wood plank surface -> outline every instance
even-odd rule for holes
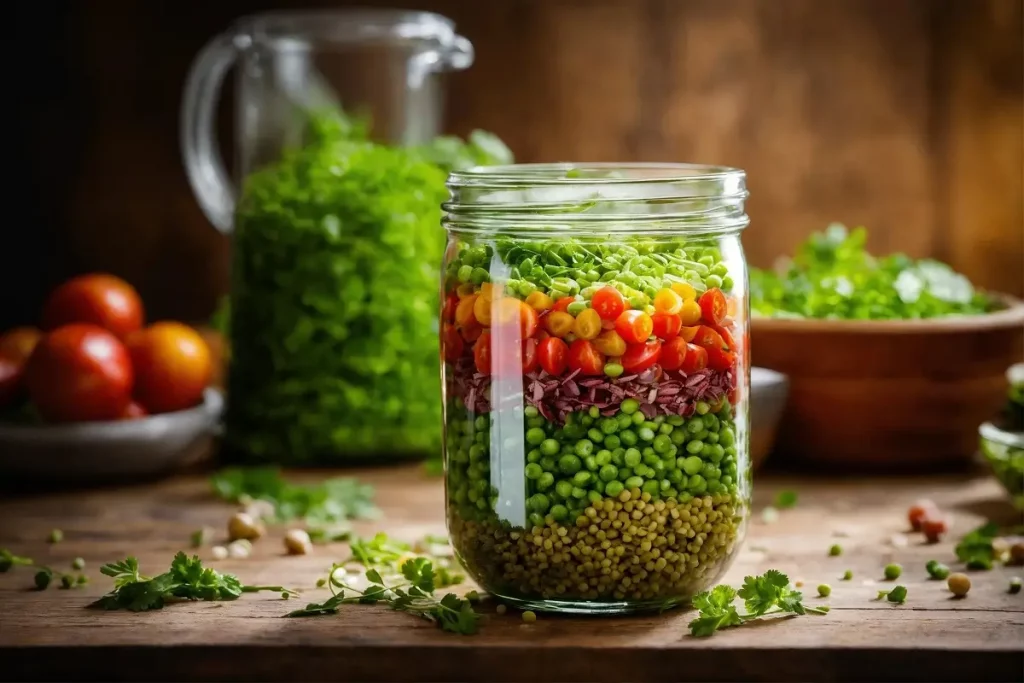
[[[222,530],[232,507],[213,499],[203,478],[187,477],[148,486],[5,499],[0,504],[0,545],[62,569],[76,556],[85,557],[91,584],[82,590],[29,591],[31,572],[17,568],[0,577],[0,679],[195,680],[475,680],[486,681],[665,680],[1021,680],[1024,657],[1024,594],[1007,594],[1008,580],[1020,567],[972,573],[973,588],[965,600],[953,599],[942,582],[927,581],[923,564],[930,558],[953,562],[952,541],[988,517],[1011,523],[1018,518],[990,477],[849,481],[763,479],[756,484],[758,509],[782,489],[797,490],[800,502],[768,525],[755,513],[745,545],[726,580],[736,584],[746,574],[775,567],[805,581],[804,593],[812,597],[819,582],[831,583],[832,598],[807,597],[810,604],[830,604],[834,610],[826,616],[775,620],[696,639],[687,636],[685,609],[654,616],[592,618],[541,616],[535,624],[524,624],[517,614],[496,615],[493,604],[484,604],[485,619],[478,636],[450,635],[412,617],[375,607],[353,606],[332,617],[283,620],[283,613],[327,593],[311,588],[332,562],[346,556],[344,544],[321,547],[305,558],[284,556],[279,527],[255,544],[253,557],[216,562],[217,569],[236,573],[245,583],[278,583],[305,590],[301,598],[287,602],[268,594],[248,595],[234,603],[183,603],[150,613],[94,612],[83,607],[111,587],[97,567],[130,554],[138,554],[144,571],[163,571],[175,551],[186,548],[189,533],[205,524]],[[409,467],[356,473],[376,486],[383,519],[357,525],[361,534],[382,530],[408,540],[443,531],[441,482]],[[929,546],[913,535],[905,548],[891,542],[905,530],[905,508],[920,495],[929,495],[955,516],[950,542]],[[910,597],[903,607],[875,601],[885,563],[901,562]],[[66,540],[51,546],[44,541],[51,528],[62,528]],[[842,544],[844,555],[828,557],[830,544]],[[838,580],[848,567],[855,573],[852,582]]]

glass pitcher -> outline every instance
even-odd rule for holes
[[[474,58],[471,43],[455,33],[452,22],[437,14],[391,10],[354,10],[335,12],[271,13],[245,18],[207,44],[196,57],[184,88],[180,133],[184,162],[194,194],[210,222],[232,238],[232,271],[228,323],[229,355],[224,453],[229,460],[291,464],[341,464],[385,457],[420,457],[440,452],[436,266],[444,251],[439,206],[446,196],[444,171],[401,151],[432,140],[439,130],[441,106],[438,72],[468,68]],[[222,83],[230,69],[235,68],[235,187],[219,154],[215,131],[215,112]]]

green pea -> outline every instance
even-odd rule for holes
[[[531,405],[527,405],[524,409],[524,413],[525,417],[530,418],[535,418],[539,416],[539,410],[535,406]]]
[[[618,448],[621,444],[621,440],[619,436],[613,434],[606,437],[603,443],[606,448],[613,451]]]
[[[581,500],[585,498],[587,494],[586,488],[578,487],[574,487],[572,491],[572,497]]]
[[[587,470],[592,471],[596,471],[599,467],[596,457],[592,455],[586,456],[583,460],[585,466]]]
[[[537,493],[529,498],[528,504],[531,510],[538,513],[543,514],[547,513],[550,506],[550,501],[548,497],[542,493]]]
[[[525,435],[526,441],[532,445],[538,446],[546,439],[546,435],[543,429],[534,427],[528,430]]]
[[[654,450],[659,453],[665,453],[668,451],[672,444],[670,437],[664,434],[660,434],[654,439],[653,446]]]
[[[698,495],[705,492],[707,485],[706,481],[700,474],[696,474],[689,477],[688,490],[695,495]]]
[[[549,472],[544,472],[536,481],[536,487],[540,490],[547,490],[555,483],[554,475]]]
[[[543,455],[550,456],[554,456],[560,452],[561,447],[558,441],[548,438],[543,441],[540,445],[540,450]]]
[[[528,519],[532,527],[540,527],[544,525],[544,518],[540,514],[536,513],[531,513],[528,515]]]
[[[575,454],[581,457],[585,457],[593,453],[594,446],[593,442],[588,439],[582,439],[576,443],[574,448]]]
[[[685,422],[685,420],[682,416],[678,415],[669,415],[666,420],[668,424],[674,427],[682,426]]]
[[[611,435],[618,431],[619,426],[616,420],[607,416],[606,418],[602,419],[600,423],[600,428],[604,435]]]
[[[582,466],[580,458],[575,455],[563,455],[558,462],[558,466],[560,471],[565,474],[574,474],[580,470]]]
[[[525,468],[525,474],[528,479],[535,480],[540,478],[544,472],[543,468],[538,463],[528,463]]]
[[[567,312],[575,317],[581,313],[588,308],[587,303],[580,301],[576,301],[568,305]]]
[[[639,408],[639,403],[636,399],[632,398],[626,398],[620,405],[620,410],[624,413],[630,415],[636,413]]]
[[[573,486],[571,482],[567,480],[559,480],[555,487],[555,491],[558,497],[565,499],[569,498],[572,494]]]
[[[653,430],[646,426],[642,426],[638,431],[638,435],[641,440],[649,442],[654,440],[655,434]]]
[[[603,449],[598,451],[594,457],[596,463],[599,468],[612,462],[612,454],[608,449]]]
[[[723,427],[719,432],[719,443],[723,446],[727,447],[732,446],[735,442],[735,433],[730,427]]]
[[[701,452],[704,445],[702,441],[698,440],[693,440],[687,443],[686,448],[687,452],[692,454],[696,454]]]
[[[578,486],[586,486],[590,481],[592,476],[590,472],[584,470],[576,473],[573,477],[573,483]]]
[[[734,286],[734,281],[732,277],[727,275],[722,278],[722,283],[721,288],[727,291],[731,291]]]
[[[658,495],[660,492],[660,481],[651,479],[643,483],[641,487],[641,491],[644,492],[649,493],[652,497]]]
[[[568,517],[568,510],[566,506],[561,504],[556,504],[551,507],[549,513],[552,519],[557,522],[564,522]]]
[[[687,430],[690,434],[698,434],[705,429],[703,421],[701,417],[695,415],[688,421],[686,426]]]
[[[718,444],[719,440],[719,435],[715,432],[710,432],[704,440],[709,443],[714,444]]]
[[[723,460],[725,456],[725,450],[720,445],[716,444],[712,444],[710,451],[710,457],[711,461],[717,464]]]
[[[718,480],[721,476],[721,470],[717,467],[710,463],[706,463],[701,472],[705,479],[709,481],[714,480]]]
[[[616,480],[612,480],[607,483],[605,489],[605,494],[610,497],[618,497],[625,488],[623,482]]]
[[[629,467],[625,467],[619,466],[619,479],[623,480],[627,479],[634,474],[633,469]]]
[[[457,276],[459,281],[462,283],[470,283],[473,271],[472,266],[468,265],[464,265],[459,268]]]
[[[653,472],[645,465],[641,463],[632,468],[633,470],[633,475],[637,476],[642,477],[650,476]]]
[[[698,401],[695,406],[696,412],[700,415],[706,415],[710,411],[711,405],[704,401]]]
[[[600,479],[606,482],[610,482],[618,477],[618,469],[615,465],[607,464],[600,468],[599,473]]]
[[[717,275],[711,274],[706,278],[705,282],[709,288],[722,288],[723,284],[723,279]]]
[[[662,435],[669,435],[674,431],[674,427],[670,424],[663,422],[659,422],[658,433]],[[658,416],[657,420],[661,420],[664,416]]]
[[[639,488],[643,485],[644,481],[643,477],[637,476],[630,476],[625,482],[626,488]]]
[[[527,454],[526,458],[528,463],[539,463],[541,456],[539,449],[531,449]]]
[[[557,460],[552,456],[545,456],[540,459],[540,464],[543,469],[547,471],[553,471],[557,469]]]
[[[642,454],[637,448],[630,448],[626,451],[624,460],[625,464],[630,467],[636,467],[642,460]]]
[[[686,430],[681,429],[677,429],[670,435],[670,439],[673,444],[677,446],[681,446],[685,442],[687,438],[687,434]]]
[[[632,415],[632,421],[633,425],[638,427],[644,424],[646,420],[645,416],[641,412],[637,412]]]
[[[592,503],[596,503],[600,502],[603,498],[602,494],[596,490],[592,490],[587,492],[587,499]]]
[[[685,473],[690,476],[695,475],[701,472],[704,466],[703,460],[694,455],[684,459],[680,458],[682,461],[681,466]]]
[[[603,368],[604,374],[612,378],[616,378],[622,375],[624,371],[623,365],[616,363],[606,363]]]

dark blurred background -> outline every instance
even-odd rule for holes
[[[476,126],[498,133],[522,161],[671,160],[736,165],[750,173],[752,226],[743,238],[752,264],[765,266],[832,220],[869,227],[871,250],[942,258],[983,287],[1024,295],[1024,61],[1022,0],[407,0],[400,5],[449,15],[476,47],[477,61],[470,70],[447,77],[446,130],[463,135]],[[179,153],[178,108],[185,73],[198,48],[238,16],[271,8],[341,7],[347,2],[310,2],[82,0],[15,4],[7,42],[9,102],[15,114],[8,211],[0,254],[0,328],[34,320],[46,292],[69,274],[106,269],[137,285],[153,318],[206,319],[227,287],[228,243],[203,217],[186,182]],[[230,140],[230,102],[223,103],[222,140]],[[363,0],[362,7],[395,4]]]

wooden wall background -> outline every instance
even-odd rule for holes
[[[447,13],[477,48],[474,68],[449,78],[447,128],[462,134],[476,126],[500,133],[522,160],[687,160],[741,166],[750,173],[752,226],[744,240],[752,263],[764,265],[834,219],[870,227],[872,249],[943,258],[985,287],[1024,295],[1024,11],[1022,0],[409,0],[405,6]],[[15,120],[9,206],[26,208],[8,216],[0,249],[0,326],[31,320],[50,286],[71,273],[105,268],[136,283],[157,317],[206,318],[227,285],[227,242],[205,222],[186,184],[178,152],[178,103],[186,69],[199,46],[239,15],[271,8],[344,5],[337,2],[71,0],[16,4],[8,65]]]

